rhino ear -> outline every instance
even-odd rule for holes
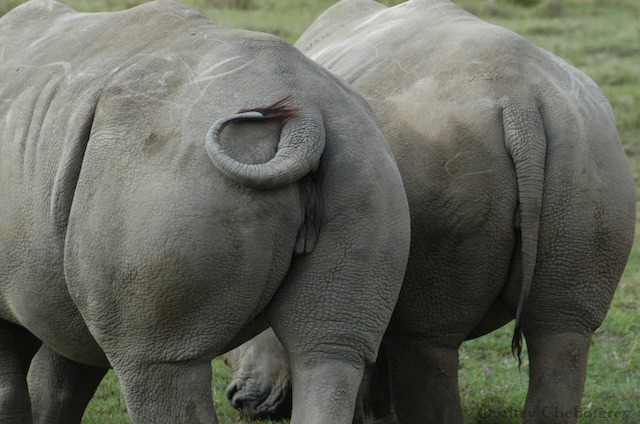
[[[319,229],[322,215],[321,194],[317,185],[313,178],[313,174],[309,174],[298,182],[299,190],[301,198],[301,203],[303,207],[304,218],[298,233],[294,253],[298,255],[308,254],[312,252],[316,244],[319,233]]]

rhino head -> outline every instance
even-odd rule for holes
[[[270,328],[259,334],[251,343],[246,343],[222,356],[225,362],[234,372],[232,379],[226,391],[226,396],[233,407],[254,419],[262,419],[266,418],[279,419],[290,417],[291,413],[291,392],[289,363],[287,354]]]

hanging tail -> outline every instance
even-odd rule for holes
[[[523,325],[526,313],[526,302],[533,280],[536,262],[543,198],[546,152],[547,143],[541,115],[534,99],[511,97],[506,96],[501,99],[505,142],[514,164],[516,175],[518,191],[518,203],[516,221],[519,221],[521,236],[522,262],[522,274],[521,289],[515,319],[516,323],[512,343],[512,352],[517,358],[520,366],[523,345],[522,338]]]

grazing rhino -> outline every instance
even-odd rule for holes
[[[394,422],[390,409],[375,410],[386,395],[375,382],[388,380],[399,423],[457,423],[463,420],[458,388],[458,348],[463,341],[492,331],[516,317],[513,348],[519,354],[522,331],[527,341],[530,364],[530,383],[526,402],[527,422],[554,422],[548,411],[573,411],[581,405],[590,338],[604,319],[629,254],[634,230],[635,200],[634,187],[609,103],[592,80],[557,57],[537,47],[512,32],[479,20],[445,0],[412,0],[389,9],[371,0],[342,0],[323,14],[301,37],[295,46],[358,89],[372,106],[391,145],[404,180],[412,217],[412,246],[404,285],[369,386],[363,386],[365,411],[371,421]],[[241,362],[234,366],[244,372],[231,384],[228,396],[237,407],[248,405],[249,382],[265,379],[262,364]],[[563,422],[576,422],[576,418],[557,419]]]
[[[272,325],[292,360],[293,423],[350,423],[365,362],[373,362],[400,290],[409,249],[409,219],[406,195],[389,146],[362,98],[290,45],[273,36],[224,28],[172,1],[158,0],[123,12],[84,14],[51,0],[32,0],[0,18],[0,359],[0,423],[77,423],[108,366],[114,369],[122,385],[131,420],[135,423],[216,423],[211,394],[211,359]]]

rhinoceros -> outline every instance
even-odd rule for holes
[[[412,225],[412,245],[405,282],[381,350],[381,357],[363,389],[365,416],[387,424],[395,421],[390,407],[379,407],[391,396],[399,423],[457,423],[463,420],[458,391],[458,348],[464,340],[485,334],[516,318],[513,348],[518,355],[523,331],[531,367],[529,389],[524,409],[526,422],[575,422],[583,392],[590,339],[605,317],[628,256],[634,233],[635,190],[609,103],[593,81],[566,62],[508,30],[484,22],[445,0],[412,0],[391,8],[369,0],[342,0],[319,17],[296,43],[297,47],[360,91],[372,106],[393,149],[408,195]],[[237,354],[229,358],[238,371],[227,392],[233,404],[249,413],[270,414],[259,400],[283,398],[262,388],[269,387],[278,392],[285,384],[270,384],[259,358]],[[272,334],[252,343],[254,349],[278,342]],[[390,394],[383,391],[390,383]]]
[[[112,366],[121,383],[132,423],[216,423],[211,394],[211,359],[271,325],[291,356],[294,393],[292,423],[350,423],[365,363],[374,361],[403,280],[409,248],[409,216],[405,192],[392,153],[367,104],[353,90],[279,38],[269,35],[225,28],[170,0],[157,0],[123,12],[85,14],[52,0],[31,0],[0,18],[0,387],[0,423],[77,423],[105,371]]]

